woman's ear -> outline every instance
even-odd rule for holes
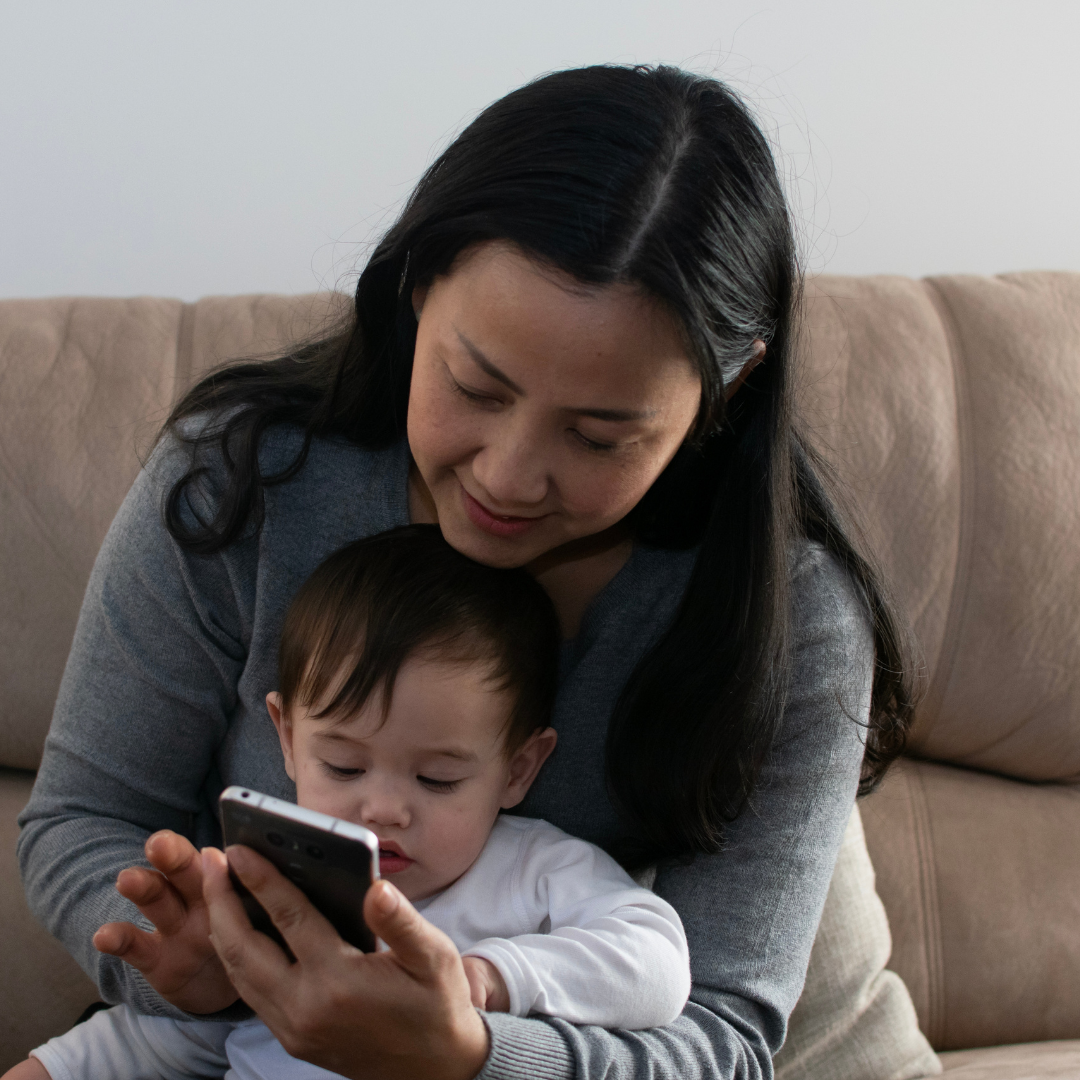
[[[725,398],[729,401],[740,388],[750,373],[765,359],[766,346],[763,340],[755,339],[753,346],[754,351],[751,359],[747,361],[739,373],[728,385],[725,389]]]
[[[428,290],[428,286],[417,285],[413,290],[411,299],[415,317],[419,321],[422,309],[426,300]]]
[[[520,803],[525,796],[541,767],[553,751],[557,742],[557,733],[553,727],[535,731],[518,750],[514,752],[510,760],[507,786],[499,805],[503,809],[509,809]]]
[[[293,730],[292,725],[283,709],[283,700],[281,694],[277,691],[272,691],[266,695],[267,709],[277,731],[284,759],[285,768],[289,778],[295,782],[295,774],[293,752]]]

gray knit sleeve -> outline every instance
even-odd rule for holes
[[[831,875],[857,788],[873,671],[872,634],[848,576],[820,547],[808,544],[796,568],[793,596],[794,678],[783,727],[751,803],[730,830],[723,852],[684,864],[661,865],[654,888],[677,909],[687,930],[694,984],[689,1003],[678,1020],[665,1028],[632,1032],[575,1027],[559,1020],[488,1018],[493,1048],[482,1080],[524,1080],[528,1077],[624,1080],[747,1080],[772,1077],[772,1058],[783,1042],[788,1018],[800,994]]]
[[[184,554],[163,527],[161,497],[184,466],[181,453],[163,446],[136,481],[106,537],[89,582],[32,797],[22,814],[18,852],[28,901],[37,918],[68,948],[110,1003],[128,1003],[140,1011],[181,1018],[185,1015],[166,1003],[133,968],[92,948],[91,936],[105,921],[126,920],[150,928],[134,906],[114,890],[116,875],[123,867],[145,863],[142,847],[149,832],[168,827],[202,844],[214,840],[214,825],[203,785],[214,772],[214,753],[226,733],[246,655],[245,630],[234,590],[245,575],[235,573],[236,563],[250,556],[242,542],[231,550],[232,567],[221,557]]]

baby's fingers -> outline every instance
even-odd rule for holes
[[[485,1009],[487,1002],[487,988],[482,972],[474,962],[475,958],[466,956],[463,960],[463,965],[470,989],[471,1004],[480,1009]]]
[[[163,830],[151,835],[146,841],[145,850],[146,857],[153,867],[167,878],[188,907],[203,904],[202,887],[202,867],[200,853],[186,838],[170,830]]]
[[[92,939],[93,946],[100,952],[116,956],[145,974],[153,969],[159,960],[160,952],[160,941],[156,936],[142,930],[127,922],[113,922],[102,925]]]
[[[188,916],[188,906],[175,888],[158,872],[139,867],[130,867],[120,872],[116,884],[117,891],[137,906],[142,914],[151,921],[161,933],[167,935],[179,932],[184,926]]]

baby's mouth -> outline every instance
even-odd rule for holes
[[[397,845],[391,842],[387,844],[380,844],[379,853],[379,864],[380,874],[384,876],[399,873],[413,864],[414,860],[404,854]]]

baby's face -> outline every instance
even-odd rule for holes
[[[488,664],[448,661],[420,656],[410,657],[398,672],[386,720],[382,723],[382,693],[373,694],[361,711],[342,722],[311,717],[319,708],[295,707],[286,723],[277,693],[268,695],[267,703],[280,735],[287,772],[296,784],[299,805],[367,826],[380,840],[380,871],[411,900],[422,899],[450,885],[472,865],[485,844],[499,810],[518,804],[556,741],[551,729],[536,734],[512,757],[505,755],[503,732],[513,704],[512,696],[487,682]]]

